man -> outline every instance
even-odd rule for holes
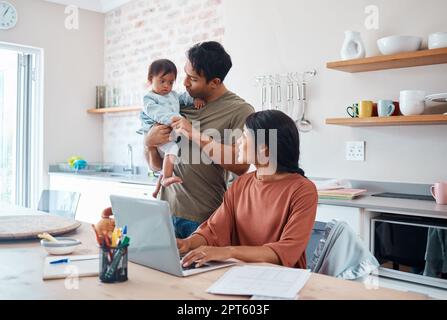
[[[194,98],[202,98],[206,104],[204,108],[198,110],[193,107],[183,109],[182,114],[185,118],[174,118],[171,128],[163,125],[154,126],[145,138],[145,156],[150,166],[154,170],[159,171],[162,166],[162,160],[157,150],[157,146],[168,142],[172,128],[178,133],[188,139],[191,147],[187,148],[181,147],[180,162],[174,166],[174,174],[182,179],[183,184],[175,184],[161,190],[161,199],[169,202],[172,211],[174,215],[173,219],[177,237],[182,239],[187,237],[221,205],[226,188],[228,170],[237,175],[244,174],[250,166],[236,164],[234,140],[225,138],[224,129],[242,130],[247,116],[255,111],[253,107],[226,88],[223,82],[232,66],[231,58],[220,43],[214,42],[205,42],[196,45],[187,52],[188,60],[185,66],[186,77],[184,84],[189,94]],[[193,155],[196,151],[205,153],[213,163],[209,164],[203,162],[193,163]],[[212,140],[206,135],[201,135],[202,131],[213,129],[220,133],[221,141]],[[195,131],[190,121],[200,122],[200,131]],[[211,142],[213,146],[212,150],[205,147]],[[218,148],[221,152],[213,153]]]

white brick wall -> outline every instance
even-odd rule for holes
[[[190,47],[198,42],[212,40],[222,42],[225,30],[223,26],[222,7],[222,0],[135,0],[109,13],[105,17],[105,84],[120,88],[133,95],[141,96],[144,92],[147,79],[148,66],[154,59],[165,58],[172,60],[177,66],[179,73],[175,90],[184,91],[182,84],[184,78],[183,69],[186,59],[185,53]],[[110,114],[104,116],[104,143],[103,147],[104,161],[120,164],[127,164],[127,144],[133,144],[136,165],[145,165],[145,161],[143,156],[142,137],[135,133],[140,125],[137,112],[121,114]]]

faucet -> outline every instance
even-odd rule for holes
[[[124,168],[123,171],[132,174],[132,175],[137,174],[137,168],[134,166],[133,161],[133,149],[131,144],[128,144],[128,152],[129,160],[127,168]]]

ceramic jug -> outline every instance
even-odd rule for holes
[[[341,51],[341,56],[342,60],[360,59],[365,57],[365,47],[362,40],[360,36],[360,32],[352,31],[345,31],[345,39]]]

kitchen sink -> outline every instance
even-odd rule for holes
[[[87,171],[80,171],[76,172],[72,171],[74,172],[69,172],[80,176],[86,176],[105,177],[131,177],[134,176],[127,173],[109,172]]]
[[[112,172],[108,172],[106,173],[97,173],[97,176],[104,177],[132,177],[132,175],[124,173],[116,173]]]
[[[124,174],[120,174],[114,173],[109,175],[111,176],[109,177],[132,177],[136,175]]]

